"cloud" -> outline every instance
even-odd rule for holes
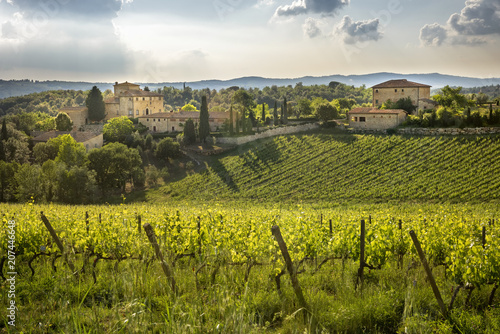
[[[452,29],[454,29],[457,33],[465,35],[477,35],[500,34],[500,1],[496,0],[469,0],[465,2],[465,7],[462,9],[460,14],[456,13],[450,16],[448,23]]]
[[[500,0],[467,0],[464,7],[461,12],[452,14],[449,18],[445,27],[436,23],[432,24],[426,24],[420,31],[420,41],[423,46],[440,46],[446,43],[453,45],[462,45],[475,46],[485,44],[486,40],[477,36],[500,34]]]
[[[274,0],[258,0],[257,4],[254,5],[254,7],[259,9],[260,8],[268,7],[274,5]]]
[[[447,31],[444,27],[437,23],[427,24],[421,28],[420,32],[420,36],[419,38],[423,46],[439,46],[443,44],[447,37]]]
[[[380,26],[378,19],[367,20],[363,21],[354,21],[348,16],[344,16],[342,20],[339,25],[335,28],[335,34],[342,36],[345,44],[354,44],[360,42],[375,41],[379,40],[382,36],[382,34],[379,30]]]
[[[275,14],[276,17],[283,16],[295,16],[303,14],[313,13],[325,15],[333,15],[340,9],[349,4],[349,0],[295,0],[289,5],[280,6],[276,9]]]
[[[321,31],[318,26],[319,21],[313,18],[310,17],[306,19],[306,20],[302,27],[304,32],[304,35],[308,36],[310,38],[314,38],[321,35]]]

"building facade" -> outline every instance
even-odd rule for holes
[[[150,132],[181,132],[186,121],[191,118],[194,122],[196,127],[198,127],[200,113],[195,111],[181,111],[179,112],[165,112],[142,116],[138,117],[139,122],[148,128]],[[225,122],[230,119],[229,112],[210,112],[209,117],[210,131],[219,131]]]
[[[382,129],[388,129],[396,127],[402,124],[406,120],[407,114],[404,110],[398,109],[385,109],[383,110],[372,107],[367,108],[356,108],[348,112],[349,126],[356,129],[367,129],[371,130]]]
[[[413,105],[417,107],[416,112],[419,110],[432,109],[438,104],[430,99],[430,90],[431,86],[423,84],[412,82],[405,79],[401,79],[399,80],[390,80],[374,86],[372,87],[373,93],[373,107],[380,107],[385,102],[389,100],[392,102],[396,102],[400,99],[409,97],[412,101]]]
[[[159,113],[164,111],[163,100],[163,96],[164,95],[148,91],[141,90],[139,85],[127,82],[121,83],[116,82],[114,86],[114,97],[105,100],[106,112],[106,120],[113,118],[122,116],[133,117],[146,116],[155,113]]]

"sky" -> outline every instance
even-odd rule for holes
[[[484,78],[500,77],[500,0],[226,0],[0,0],[0,79],[21,79],[105,82],[125,81],[138,82],[178,82],[217,79],[224,80],[246,76],[260,76],[270,78],[293,78],[309,76],[364,74],[378,72],[415,73],[437,73]]]

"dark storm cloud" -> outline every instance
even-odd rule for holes
[[[280,6],[276,9],[275,16],[294,16],[302,14],[313,13],[327,15],[333,15],[340,9],[349,4],[349,0],[297,0],[288,5]]]

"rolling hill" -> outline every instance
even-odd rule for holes
[[[500,136],[425,137],[372,135],[358,135],[323,133],[307,133],[296,135],[282,136],[258,141],[242,146],[238,150],[208,161],[206,170],[151,191],[145,196],[151,200],[182,199],[204,200],[215,199],[235,199],[269,201],[317,201],[340,202],[352,201],[365,202],[410,201],[463,202],[497,201],[500,197],[500,180],[498,176],[498,167],[500,160]]]

